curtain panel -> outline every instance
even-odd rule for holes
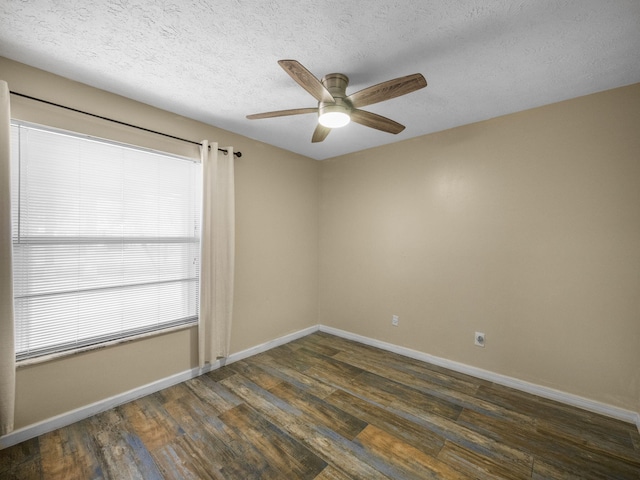
[[[14,334],[14,309],[13,286],[11,215],[10,136],[10,92],[6,82],[0,80],[0,435],[8,434],[13,430],[14,422],[15,392],[15,357]]]
[[[203,141],[201,147],[201,157],[203,172],[201,243],[199,330],[199,364],[201,368],[229,355],[233,307],[234,281],[235,231],[234,157],[232,147],[226,147],[227,153],[223,154],[218,151],[218,144]]]

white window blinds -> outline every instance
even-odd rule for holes
[[[15,320],[17,360],[76,348],[197,321],[198,316],[201,180],[201,165],[192,160],[22,124],[12,126],[12,170]]]

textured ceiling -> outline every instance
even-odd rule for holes
[[[317,159],[322,159],[612,88],[640,82],[640,0],[498,0],[422,1],[268,0],[3,0],[0,4],[0,55]],[[284,109],[316,106],[316,101],[278,66],[277,59],[297,59],[319,78],[330,72],[342,72],[351,78],[347,93],[406,74],[423,73],[429,87],[364,109],[396,120],[408,128],[395,136],[355,124],[333,131],[320,145],[309,142],[317,120],[315,114],[259,120],[246,120],[247,114]]]

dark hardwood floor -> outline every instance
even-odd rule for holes
[[[0,452],[0,479],[130,479],[308,479],[325,480],[358,479],[504,478],[567,479],[640,479],[640,436],[635,426],[567,406],[424,363],[322,333],[317,333],[162,391]]]

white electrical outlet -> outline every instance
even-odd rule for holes
[[[392,325],[394,326],[398,326],[399,322],[399,316],[397,315],[393,315],[392,318]]]
[[[477,346],[481,347],[485,347],[485,334],[481,332],[475,332],[474,340],[474,344]]]

